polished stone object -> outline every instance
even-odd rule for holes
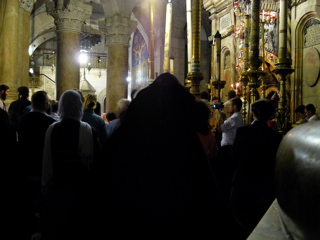
[[[300,239],[311,240],[319,239],[320,233],[320,137],[320,121],[316,121],[299,125],[288,132],[283,139],[277,152],[276,173],[276,180],[277,198],[266,213],[248,239],[250,240],[271,239],[292,239],[296,240]]]

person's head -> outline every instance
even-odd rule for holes
[[[49,102],[49,98],[47,92],[43,91],[38,91],[34,93],[31,98],[32,105],[32,109],[34,110],[45,111],[45,113],[48,109],[50,105]]]
[[[0,97],[2,100],[6,100],[6,98],[9,92],[9,88],[8,86],[3,84],[4,85],[0,85]]]
[[[308,118],[312,117],[316,112],[316,109],[314,105],[312,104],[307,104],[305,107],[305,112]]]
[[[298,115],[299,119],[304,119],[306,116],[305,110],[305,106],[303,105],[298,106],[295,110],[295,113]]]
[[[84,98],[84,109],[90,109],[92,110],[96,108],[97,100],[97,96],[95,94],[91,94],[89,93],[90,94],[86,94]]]
[[[26,98],[30,97],[29,96],[29,88],[24,86],[22,86],[18,88],[18,93],[19,97]]]
[[[73,90],[77,91],[80,95],[81,97],[82,102],[84,102],[84,100],[83,93],[78,89],[74,88]]]
[[[212,97],[212,101],[211,99],[212,103],[214,103],[218,102],[218,97]]]
[[[108,123],[109,121],[109,123],[113,120],[117,118],[116,114],[113,112],[108,112],[106,115],[106,119]]]
[[[61,96],[59,100],[59,114],[62,120],[65,119],[71,119],[79,121],[82,119],[83,113],[83,103],[81,94],[78,91],[74,90],[66,90]]]
[[[275,109],[273,104],[270,100],[266,99],[260,99],[252,104],[251,110],[253,114],[254,119],[257,120],[266,122],[270,120],[274,117]]]
[[[200,93],[200,98],[206,100],[208,100],[209,102],[210,97],[208,93],[209,92],[204,91]]]
[[[169,73],[162,73],[148,86],[140,90],[135,98],[130,105],[126,114],[124,122],[134,122],[137,124],[144,123],[143,125],[150,121],[157,121],[161,119],[161,121],[168,123],[170,122],[170,127],[181,127],[183,121],[183,124],[192,125],[187,123],[193,121],[190,117],[194,110],[195,96],[190,93],[188,89],[181,84],[175,76]],[[138,117],[138,113],[141,115]],[[157,126],[153,127],[157,129]]]
[[[119,117],[122,116],[123,112],[124,114],[125,112],[128,108],[131,102],[129,99],[123,98],[121,99],[117,102],[118,112]]]
[[[283,138],[278,149],[276,158],[275,177],[275,183],[278,202],[281,208],[303,233],[305,239],[319,239],[320,233],[320,184],[320,149],[318,144],[320,141],[320,125],[312,122],[309,124],[303,124],[296,128],[291,129]]]
[[[236,97],[235,97],[231,99],[231,104],[229,106],[230,109],[229,110],[231,114],[236,113],[234,112],[239,112],[241,110],[242,106],[242,100],[240,98]]]
[[[227,95],[228,100],[236,97],[236,92],[234,90],[230,90]]]

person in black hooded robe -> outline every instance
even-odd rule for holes
[[[101,174],[101,176],[110,176],[106,184],[111,183],[111,194],[106,196],[111,202],[105,214],[112,220],[108,222],[109,229],[106,233],[115,235],[120,239],[137,237],[143,239],[226,239],[236,232],[237,227],[229,213],[226,209],[220,197],[206,156],[197,134],[196,126],[191,116],[195,111],[195,97],[184,87],[178,82],[175,76],[168,73],[163,73],[149,86],[141,90],[131,103],[122,124],[114,133],[105,149],[109,166],[101,167],[102,171],[109,170],[108,174]]]

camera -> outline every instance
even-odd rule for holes
[[[218,102],[214,103],[212,105],[213,110],[214,109],[218,109],[219,110],[224,108],[224,105],[222,103]]]

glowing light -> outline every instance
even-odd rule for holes
[[[88,54],[87,56],[86,52],[80,52],[79,58],[79,62],[82,63],[86,63],[88,60]]]

